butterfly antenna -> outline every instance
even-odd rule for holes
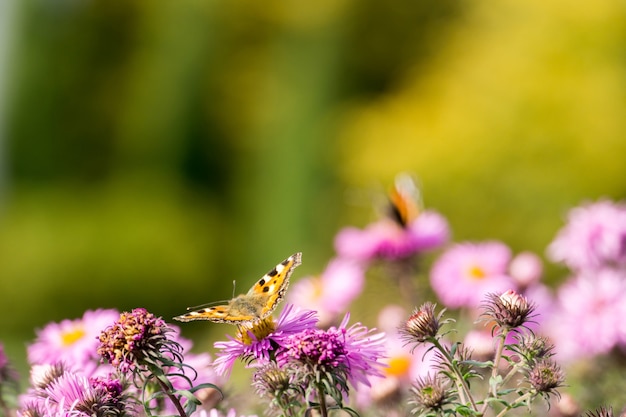
[[[210,306],[213,306],[226,303],[230,300],[220,300],[222,301],[217,301],[206,303],[201,304],[196,306],[188,307],[185,309],[188,311],[196,310]]]

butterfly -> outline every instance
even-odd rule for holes
[[[410,175],[406,173],[400,173],[395,180],[394,185],[389,194],[389,216],[401,226],[405,227],[418,217],[422,210],[422,202],[420,189],[416,184],[415,179]]]
[[[212,306],[190,311],[182,315],[173,318],[176,320],[185,322],[199,320],[206,320],[219,323],[241,324],[258,322],[270,315],[277,305],[284,297],[289,283],[289,279],[294,269],[301,264],[301,253],[297,252],[277,265],[252,286],[246,294],[242,294],[230,300],[228,304]]]

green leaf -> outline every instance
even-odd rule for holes
[[[456,413],[462,416],[466,416],[471,417],[476,415],[476,413],[469,407],[465,405],[457,405],[454,410]]]
[[[493,367],[493,361],[481,361],[469,360],[465,360],[460,363],[481,368],[489,368]]]
[[[501,375],[497,375],[492,377],[489,379],[489,385],[492,391],[497,391],[497,387],[501,385],[503,381],[503,379]]]

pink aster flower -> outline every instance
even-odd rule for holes
[[[56,367],[56,372],[52,371],[44,378],[39,378],[34,388],[22,400],[22,406],[19,414],[26,416],[33,415],[55,416],[59,415],[68,416],[91,416],[122,415],[125,411],[129,411],[134,407],[123,394],[123,385],[119,380],[108,378],[89,378],[82,374],[64,370],[60,367]],[[47,365],[37,365],[43,367]]]
[[[418,378],[423,378],[438,372],[437,366],[439,362],[433,350],[424,345],[418,346],[412,353],[399,336],[397,335],[387,335],[385,346],[385,357],[380,361],[386,365],[381,370],[384,376],[376,377],[370,377],[371,386],[360,388],[357,392],[356,402],[360,408],[368,407],[374,404],[384,407],[389,405],[398,406],[398,398],[405,398],[411,383]]]
[[[487,293],[501,293],[511,289],[516,289],[517,285],[507,273],[508,265],[511,259],[511,251],[505,244],[495,241],[479,243],[462,243],[454,245],[437,259],[430,272],[430,281],[435,292],[444,305],[451,308],[466,307],[477,307]]]
[[[527,288],[538,283],[540,281],[543,271],[543,265],[541,259],[534,253],[526,251],[518,254],[511,260],[509,267],[509,274],[518,284],[522,288]]]
[[[283,340],[282,345],[278,350],[275,361],[281,367],[299,368],[298,374],[304,378],[301,382],[304,388],[308,388],[321,379],[332,385],[337,381],[349,381],[355,389],[361,384],[370,386],[369,377],[382,376],[381,368],[385,365],[380,361],[384,355],[384,349],[385,337],[383,333],[377,333],[358,323],[348,327],[349,315],[347,313],[340,325],[324,330],[311,328],[291,335]],[[344,387],[335,387],[341,391]]]
[[[567,224],[558,232],[556,237],[547,250],[548,255],[554,262],[562,262],[572,269],[577,270],[592,268],[599,268],[603,266],[626,266],[626,204],[602,200],[597,202],[580,206],[569,211],[567,218]]]
[[[443,216],[433,211],[425,211],[404,227],[390,219],[383,219],[371,224],[364,229],[359,229],[352,227],[345,228],[338,233],[335,239],[335,249],[340,256],[363,261],[368,261],[379,258],[394,260],[409,257],[418,253],[435,249],[447,242],[450,234],[447,222]]]
[[[73,320],[64,320],[59,323],[51,322],[41,330],[37,330],[37,339],[27,348],[29,364],[34,365],[50,364],[63,362],[74,369],[80,369],[87,377],[96,373],[99,367],[99,357],[97,353],[98,342],[97,338],[102,330],[113,323],[120,314],[115,310],[110,309],[106,310],[99,309],[94,311],[86,311],[82,318]]]
[[[546,323],[547,333],[552,337],[556,347],[556,352],[562,360],[568,360],[608,353],[614,347],[626,347],[626,326],[623,321],[626,316],[626,271],[606,268],[595,272],[586,271],[570,279],[557,290],[557,305],[550,321]]]
[[[237,359],[268,361],[272,353],[276,350],[277,346],[282,346],[286,338],[293,334],[299,333],[305,330],[314,328],[317,322],[316,311],[300,310],[291,304],[287,304],[276,322],[270,317],[252,328],[241,328],[237,338],[228,336],[229,340],[224,342],[215,342],[214,347],[220,350],[214,363],[215,369],[218,375],[228,375]]]
[[[295,283],[288,294],[288,300],[292,303],[303,308],[317,311],[322,326],[329,325],[335,321],[339,315],[345,313],[353,300],[360,295],[364,287],[365,273],[363,264],[352,259],[334,258],[328,264],[321,276],[304,278]]]

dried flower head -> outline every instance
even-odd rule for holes
[[[441,410],[445,404],[449,403],[451,399],[451,395],[438,374],[430,374],[423,378],[418,378],[416,382],[411,388],[410,391],[413,397],[409,400],[409,404],[413,404],[417,406],[410,412],[413,414]]]
[[[99,337],[100,343],[98,354],[122,372],[139,370],[144,369],[147,365],[162,361],[165,352],[180,359],[181,346],[175,341],[168,339],[167,333],[172,331],[161,318],[158,318],[143,308],[136,308],[131,313],[125,312],[121,314],[119,320],[102,332]]]
[[[528,379],[533,388],[542,396],[547,397],[552,394],[553,394],[559,397],[560,395],[556,389],[563,386],[564,378],[564,373],[556,363],[549,359],[544,359],[536,363],[529,372]]]
[[[406,345],[413,344],[412,350],[420,344],[432,339],[436,338],[439,332],[441,325],[446,323],[440,321],[445,309],[440,312],[439,315],[435,315],[435,309],[436,305],[430,302],[426,302],[416,309],[413,312],[406,322],[401,325],[399,329],[400,334]]]
[[[509,290],[501,294],[491,293],[487,295],[487,299],[483,305],[485,310],[482,316],[488,322],[495,322],[499,327],[509,330],[523,326],[529,321],[535,309],[535,305],[523,296],[512,290]]]

